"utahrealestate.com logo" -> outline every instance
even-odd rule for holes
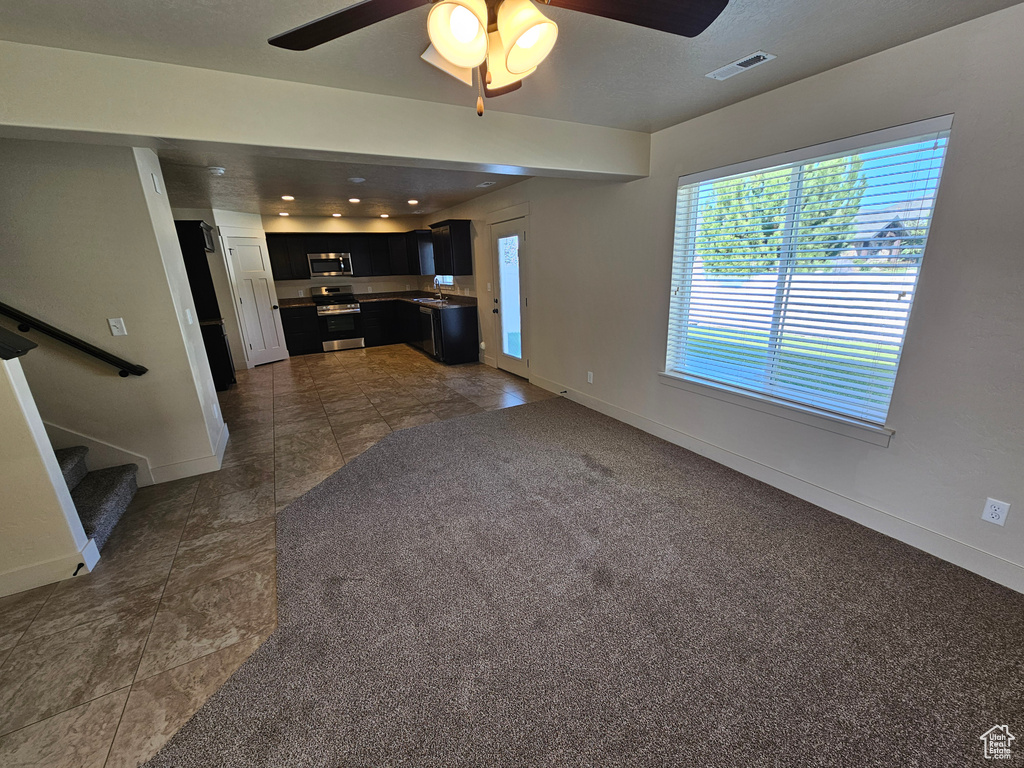
[[[1017,739],[1010,732],[1007,725],[995,725],[979,737],[984,742],[984,758],[988,760],[1007,760],[1012,759],[1012,742]]]

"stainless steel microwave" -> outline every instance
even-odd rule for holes
[[[352,276],[352,266],[351,253],[320,253],[318,254],[307,254],[310,274],[311,278],[319,276]]]

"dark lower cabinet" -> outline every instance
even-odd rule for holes
[[[290,355],[296,356],[320,352],[324,351],[320,333],[319,324],[315,306],[302,306],[300,307],[281,307],[280,312],[287,347]]]
[[[397,301],[369,301],[360,303],[360,318],[362,326],[364,342],[366,347],[379,346],[403,342],[401,324],[399,318],[401,307],[405,302]]]
[[[477,310],[476,306],[453,306],[434,310],[434,320],[433,327],[436,335],[439,331],[440,338],[435,338],[434,342],[436,358],[447,364],[456,364],[479,361],[479,344]]]
[[[476,306],[465,306],[453,305],[443,308],[431,308],[405,300],[360,301],[360,314],[366,347],[378,346],[400,343],[408,343],[418,347],[437,359],[448,364],[455,364],[476,361],[479,357],[478,348],[479,342],[477,312]]]

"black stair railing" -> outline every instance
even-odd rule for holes
[[[123,359],[27,314],[0,302],[0,313],[16,321],[21,332],[38,331],[117,368],[121,377],[126,377],[130,375],[141,376],[148,372],[148,368],[133,364]],[[27,342],[32,346],[37,346],[31,342]],[[10,335],[19,338],[14,334]]]

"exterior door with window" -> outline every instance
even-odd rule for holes
[[[284,336],[266,243],[262,238],[229,236],[225,238],[233,270],[243,337],[250,363],[257,365],[282,360],[289,357]]]
[[[523,217],[491,226],[491,233],[494,255],[494,300],[493,311],[495,315],[497,340],[496,351],[496,361],[498,367],[525,378],[529,377],[528,338],[526,324],[528,313],[528,299],[525,292],[527,218]]]

